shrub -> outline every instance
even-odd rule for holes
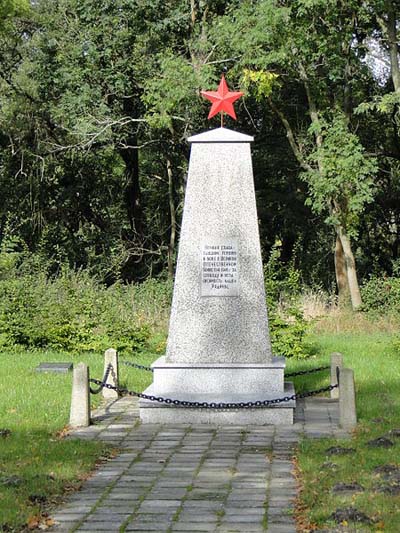
[[[400,277],[381,277],[375,276],[370,278],[367,282],[363,283],[361,287],[361,294],[363,303],[362,310],[369,312],[379,311],[380,313],[391,312],[400,313]]]
[[[11,279],[0,279],[0,343],[4,346],[20,345],[30,348],[52,348],[73,351],[102,351],[112,346],[122,352],[140,351],[146,344],[150,335],[150,326],[146,321],[142,314],[143,301],[140,306],[136,306],[136,294],[141,291],[135,286],[116,285],[107,288],[99,283],[85,272],[74,272],[65,268],[59,277],[48,280],[45,275],[40,273],[33,274],[21,273]]]
[[[268,308],[272,313],[279,307],[294,307],[298,302],[301,291],[301,276],[299,271],[295,268],[293,264],[286,265],[279,260],[280,252],[279,247],[273,246],[270,257],[264,269],[265,288]]]
[[[272,347],[274,355],[298,358],[304,358],[309,356],[307,346],[304,341],[304,337],[308,329],[308,324],[298,310],[293,308],[283,317],[276,313],[271,313],[269,321]]]
[[[286,265],[280,262],[279,258],[280,252],[278,247],[274,247],[264,271],[265,286],[269,319],[269,323],[272,347],[274,354],[289,357],[303,358],[308,356],[307,348],[304,342],[304,337],[307,331],[308,325],[300,308],[300,298],[301,292],[300,273],[292,264]]]

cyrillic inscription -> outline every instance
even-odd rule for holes
[[[238,244],[237,239],[210,239],[204,241],[202,245],[201,256],[201,274],[202,278],[201,283],[201,296],[239,296],[238,257]]]

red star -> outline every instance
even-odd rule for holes
[[[240,98],[243,94],[242,92],[230,92],[227,85],[227,84],[223,74],[217,91],[201,91],[201,95],[212,102],[212,105],[208,117],[210,119],[219,113],[226,113],[234,119],[236,120],[236,116],[233,104],[236,100]]]

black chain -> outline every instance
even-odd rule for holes
[[[96,384],[101,385],[106,388],[117,391],[121,395],[127,394],[125,395],[135,396],[144,399],[161,403],[170,404],[177,406],[195,408],[218,409],[258,408],[265,407],[291,401],[316,395],[321,393],[330,391],[338,387],[338,385],[331,385],[316,390],[304,392],[270,400],[264,400],[245,402],[232,403],[204,402],[181,400],[154,396],[113,386],[96,379],[90,379],[89,381]]]
[[[120,359],[120,363],[124,365],[139,369],[148,371],[153,372],[153,370],[151,367],[135,363],[129,361],[121,360]]]
[[[107,387],[107,381],[110,373],[112,369],[112,365],[110,362],[107,367],[104,375],[102,380],[97,380],[89,379],[90,382],[93,382],[100,386],[99,387],[98,389],[94,389],[90,386],[90,392],[93,394],[97,394],[101,392],[104,387]]]
[[[329,366],[321,366],[323,367],[319,367],[311,369],[300,371],[285,374],[285,378],[287,377],[291,377],[301,375],[311,374],[317,372],[318,372],[329,369],[331,367]]]
[[[309,374],[322,371],[330,368],[330,366],[323,366],[321,367],[317,367],[317,368],[300,371],[285,374],[285,378],[288,377],[292,377],[296,376]],[[143,365],[135,363],[128,361],[120,360],[120,363],[124,365],[143,370],[147,371],[154,372],[153,368]]]

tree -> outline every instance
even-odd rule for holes
[[[343,254],[345,261],[336,261],[339,290],[344,288],[339,280],[346,279],[353,307],[357,309],[361,304],[354,257],[350,239],[355,230],[355,218],[359,216],[364,206],[372,197],[372,178],[377,169],[373,160],[366,162],[360,172],[356,172],[357,162],[364,161],[366,154],[355,135],[355,126],[352,122],[354,94],[362,88],[362,77],[366,75],[357,43],[359,28],[368,18],[368,13],[354,1],[339,4],[335,1],[299,0],[292,2],[269,0],[260,0],[256,2],[243,2],[240,8],[231,12],[217,29],[222,29],[221,46],[228,33],[236,35],[229,42],[234,54],[240,57],[236,70],[246,68],[253,73],[253,81],[259,96],[263,96],[284,127],[290,147],[309,186],[309,202],[316,211],[326,210],[330,215],[325,219],[335,228],[337,238],[336,257]],[[293,90],[294,84],[302,107],[306,102],[308,118],[303,116],[295,124],[289,121],[285,101],[289,90]],[[346,154],[343,158],[339,148],[340,135],[344,135],[354,150],[354,154]],[[352,180],[351,186],[344,186],[350,175]],[[341,265],[345,268],[345,276],[338,271]],[[269,80],[264,79],[268,73]]]

